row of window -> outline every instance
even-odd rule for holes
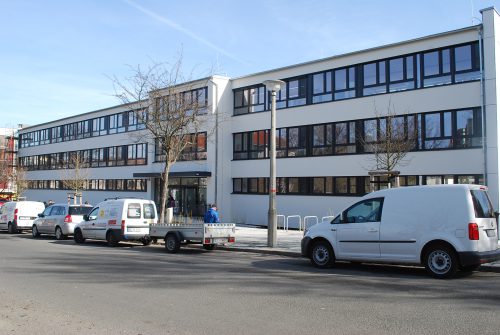
[[[186,141],[186,145],[180,155],[178,159],[179,161],[202,160],[207,160],[207,132],[200,132],[186,135],[183,141]],[[161,162],[166,160],[165,151],[160,140],[155,140],[155,162]]]
[[[37,170],[49,170],[64,169],[105,167],[118,166],[147,165],[147,143],[135,144],[89,149],[77,151],[55,153],[38,155],[21,157],[19,159],[20,166],[25,167],[28,171]]]
[[[21,148],[36,146],[40,145],[70,141],[93,137],[134,131],[144,129],[145,125],[142,121],[148,117],[146,110],[131,110],[95,118],[67,124],[30,132],[19,134],[19,144]],[[200,108],[207,108],[207,93],[208,87],[182,92],[183,97],[191,106],[195,100]],[[164,108],[163,105],[156,108]]]
[[[83,188],[89,191],[122,191],[147,192],[147,179],[91,179],[87,180]],[[69,188],[64,185],[63,181],[59,180],[28,180],[28,189],[39,189],[62,190],[69,190]]]
[[[370,177],[362,176],[349,176],[333,177],[278,177],[276,180],[277,190],[277,194],[286,195],[318,195],[341,196],[362,196],[370,192],[371,186],[376,190],[387,188],[388,182],[387,177],[374,176],[374,181],[370,183]],[[429,185],[444,184],[484,184],[484,180],[482,175],[431,175],[415,176],[399,176],[399,186]],[[233,193],[238,194],[269,194],[269,178],[265,177],[258,178],[233,178]],[[394,186],[394,179],[390,179],[391,182]]]
[[[284,79],[286,85],[277,94],[277,108],[285,108],[380,94],[422,88],[432,86],[458,83],[480,79],[479,42],[473,42],[448,47],[360,64]],[[265,93],[265,88],[262,84],[234,90],[234,115],[261,112],[270,109],[270,95]]]
[[[376,151],[376,145],[383,143],[388,139],[394,141],[399,141],[407,145],[408,151],[473,148],[482,146],[482,120],[480,108],[465,109],[393,116],[320,124],[280,128],[276,130],[276,157],[295,157],[370,153]],[[253,131],[233,134],[233,160],[239,160],[269,158],[269,130],[257,130]]]

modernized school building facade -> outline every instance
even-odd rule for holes
[[[483,24],[439,34],[232,79],[218,76],[198,80],[190,88],[209,112],[203,117],[212,118],[216,130],[192,134],[196,144],[188,147],[171,171],[171,192],[176,201],[176,211],[189,215],[199,215],[208,203],[217,202],[224,222],[267,225],[269,159],[270,96],[262,83],[270,78],[286,81],[286,87],[277,94],[277,208],[279,214],[322,217],[334,214],[370,190],[368,171],[373,170],[373,155],[368,144],[377,142],[387,126],[385,114],[390,110],[394,116],[389,121],[415,142],[403,165],[398,167],[401,186],[449,183],[477,183],[488,185],[495,209],[499,209],[499,116],[498,105],[500,69],[500,18],[494,7],[482,10]],[[21,129],[19,137],[19,164],[28,170],[29,190],[24,193],[29,199],[65,201],[67,192],[61,181],[71,173],[70,158],[78,153],[88,163],[89,181],[83,198],[93,203],[115,196],[131,196],[155,199],[159,203],[162,152],[154,143],[137,141],[144,128],[129,105],[121,105]]]

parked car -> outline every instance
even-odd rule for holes
[[[158,219],[155,203],[149,200],[130,198],[125,198],[121,199],[117,198],[104,201],[95,206],[88,215],[84,215],[83,220],[75,226],[74,235],[74,239],[76,243],[83,243],[87,239],[106,240],[110,246],[115,246],[122,240],[140,241],[145,245],[149,244],[151,240],[149,236],[149,224],[157,223]]]
[[[498,231],[496,217],[485,186],[475,185],[437,185],[406,187],[382,190],[365,195],[361,200],[344,210],[330,222],[323,222],[313,226],[305,232],[302,242],[302,255],[309,258],[314,265],[321,268],[332,266],[336,260],[365,262],[412,264],[423,265],[431,275],[437,278],[449,278],[459,270],[470,271],[476,269],[480,264],[500,259],[500,249],[498,249]]]
[[[37,215],[43,211],[45,207],[42,202],[32,201],[11,201],[13,202],[8,202],[3,205],[0,210],[0,230],[8,230],[8,232],[12,234],[23,230],[27,230],[31,229],[33,222],[37,217]]]
[[[36,238],[43,234],[54,235],[59,240],[64,239],[69,235],[73,235],[75,224],[82,221],[84,215],[89,213],[92,209],[92,205],[82,205],[62,203],[60,204],[54,204],[46,208],[43,212],[39,214],[37,219],[34,220],[32,227],[32,236]]]

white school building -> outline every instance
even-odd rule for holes
[[[500,95],[500,16],[494,8],[482,9],[482,24],[393,44],[349,53],[236,78],[216,76],[195,81],[188,86],[208,110],[205,116],[217,124],[216,130],[193,134],[196,144],[187,148],[170,173],[170,191],[175,200],[174,212],[185,215],[201,216],[208,203],[217,203],[223,221],[267,226],[269,166],[270,96],[263,84],[264,80],[277,79],[286,82],[286,87],[277,93],[277,214],[321,217],[335,214],[371,189],[368,171],[373,169],[373,155],[366,143],[374,143],[386,127],[385,114],[390,108],[395,117],[391,120],[415,141],[413,149],[407,154],[406,164],[397,167],[402,186],[450,183],[474,183],[487,185],[496,210],[500,208],[499,173],[499,113],[497,99]],[[136,197],[153,199],[159,204],[162,153],[153,142],[141,141],[138,135],[145,130],[129,105],[120,105],[24,128],[19,131],[19,164],[26,169],[29,188],[24,194],[29,200],[66,201],[68,191],[60,180],[71,177],[71,157],[78,153],[88,165],[88,184],[83,198],[93,204],[111,197]],[[377,177],[375,187],[385,187],[384,177]]]

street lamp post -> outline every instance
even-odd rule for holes
[[[276,92],[280,90],[285,86],[285,82],[278,80],[267,80],[262,82],[271,93],[271,122],[270,145],[270,168],[269,191],[268,229],[268,247],[276,247],[277,241],[277,222],[276,199]]]

